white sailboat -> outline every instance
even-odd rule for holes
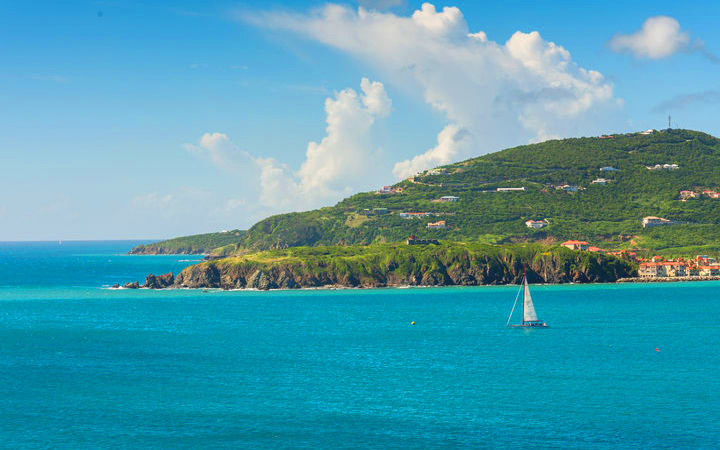
[[[543,328],[549,327],[546,323],[539,320],[536,313],[530,292],[529,285],[527,279],[524,275],[522,284],[514,302],[513,307],[507,321],[506,326],[511,327]],[[522,323],[518,324],[510,324],[510,322],[521,291],[523,294],[523,306]]]

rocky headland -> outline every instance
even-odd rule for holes
[[[289,289],[330,287],[367,288],[401,286],[467,286],[517,284],[525,274],[531,283],[572,283],[611,282],[634,276],[637,271],[632,263],[606,255],[533,245],[506,247],[469,246],[461,244],[448,244],[419,248],[401,245],[393,246],[386,244],[380,246],[358,247],[326,247],[278,250],[249,255],[206,261],[187,267],[175,277],[171,273],[160,276],[149,275],[142,287],[153,288],[209,288],[232,289]]]

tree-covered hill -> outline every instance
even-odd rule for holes
[[[245,232],[244,230],[232,230],[222,232],[210,233],[179,237],[149,244],[142,244],[134,248],[129,252],[132,254],[199,254],[210,253],[213,249],[227,245],[239,242]]]
[[[638,133],[605,137],[564,139],[516,147],[425,172],[395,185],[404,191],[390,194],[361,193],[345,199],[334,206],[306,212],[272,216],[255,224],[238,244],[219,250],[226,253],[250,249],[255,250],[306,245],[362,244],[400,240],[412,233],[419,237],[469,241],[502,242],[517,240],[558,240],[581,238],[601,247],[616,248],[640,247],[652,250],[716,252],[720,250],[720,200],[704,196],[682,202],[678,194],[682,190],[720,190],[720,140],[704,133],[686,130],[664,130],[648,135]],[[683,224],[643,229],[641,221],[644,216],[664,217]],[[524,221],[546,219],[549,226],[536,230],[526,228]],[[403,212],[429,212],[430,217],[407,219],[399,216]],[[448,228],[427,230],[427,222],[445,220]],[[436,202],[442,196],[459,196],[458,202]],[[502,187],[524,187],[525,191],[497,192]],[[678,168],[647,169],[658,164],[677,164]],[[556,188],[561,185],[579,186],[577,193]],[[366,215],[376,208],[388,208],[388,214]],[[606,178],[607,184],[591,183],[598,178]],[[601,171],[600,167],[611,167],[618,170]]]

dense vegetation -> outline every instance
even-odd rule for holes
[[[720,140],[703,133],[685,130],[665,130],[649,135],[633,134],[617,135],[612,138],[584,138],[557,140],[512,148],[443,167],[439,173],[426,172],[396,185],[405,189],[402,193],[391,194],[361,193],[345,199],[334,206],[306,212],[272,216],[253,225],[241,242],[218,251],[227,254],[245,251],[297,246],[366,244],[398,241],[412,233],[420,237],[464,241],[494,243],[528,240],[551,242],[573,238],[580,238],[605,248],[641,248],[660,253],[696,252],[720,253],[720,200],[705,197],[682,202],[679,198],[679,190],[720,189]],[[654,229],[642,229],[641,218],[653,215],[688,223]],[[528,229],[523,222],[529,219],[547,219],[549,226],[539,230]],[[433,217],[422,219],[403,219],[399,212],[433,212]],[[427,221],[446,220],[449,228],[442,230],[426,230]],[[361,214],[365,209],[388,208],[391,214],[369,217]],[[679,170],[649,170],[645,167],[657,164],[679,164]],[[444,194],[460,197],[457,203],[433,202]],[[497,187],[526,187],[526,192],[494,192]],[[554,188],[566,184],[586,188],[572,193]],[[609,180],[607,185],[591,184],[598,176]],[[605,165],[617,168],[615,172],[600,172]]]
[[[215,254],[230,255],[270,249],[300,246],[369,244],[401,241],[410,234],[425,238],[487,243],[505,243],[523,241],[539,241],[550,244],[567,239],[584,239],[597,246],[610,249],[642,249],[644,254],[687,255],[697,253],[720,254],[720,200],[704,196],[683,202],[679,197],[680,190],[720,190],[720,140],[704,133],[686,130],[663,130],[650,135],[634,134],[616,135],[611,138],[579,138],[550,141],[508,149],[428,171],[396,184],[404,192],[395,194],[359,193],[333,206],[305,212],[276,215],[260,221],[244,234],[209,234],[213,239],[180,238],[140,248],[137,252],[150,253],[156,250],[176,252],[181,248],[203,253],[212,249]],[[668,218],[684,224],[644,229],[641,224],[642,217],[652,215]],[[529,229],[523,223],[529,219],[545,219],[550,225],[539,230]],[[433,215],[420,219],[400,218],[400,212],[427,212]],[[447,221],[447,229],[427,230],[426,223],[440,220]],[[678,170],[647,170],[657,164],[678,164]],[[525,192],[496,192],[497,187],[526,187]],[[389,214],[367,216],[364,211],[387,207]],[[434,201],[445,195],[458,196],[460,201],[444,203]],[[555,187],[567,184],[585,188],[573,193]],[[592,184],[598,176],[607,179],[607,185]],[[605,165],[619,170],[600,172]]]
[[[176,286],[188,287],[255,288],[259,289],[309,287],[335,285],[357,287],[412,285],[467,285],[516,283],[526,274],[531,282],[607,282],[636,274],[632,263],[601,254],[575,251],[560,247],[549,247],[536,244],[520,244],[498,245],[474,243],[443,242],[438,245],[373,244],[368,246],[333,246],[299,247],[267,251],[208,261],[186,268],[175,280]]]
[[[241,230],[233,230],[231,231],[202,234],[180,237],[154,243],[137,246],[130,251],[131,254],[199,254],[210,253],[213,249],[227,245],[237,243],[242,237],[245,231]]]

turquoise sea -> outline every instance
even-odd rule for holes
[[[198,256],[123,256],[136,242],[0,243],[0,447],[17,449],[36,448],[515,448],[719,448],[720,436],[720,282],[658,284],[533,286],[533,295],[538,313],[552,328],[528,331],[504,328],[516,287],[438,288],[250,292],[110,290],[104,286],[180,269]]]

